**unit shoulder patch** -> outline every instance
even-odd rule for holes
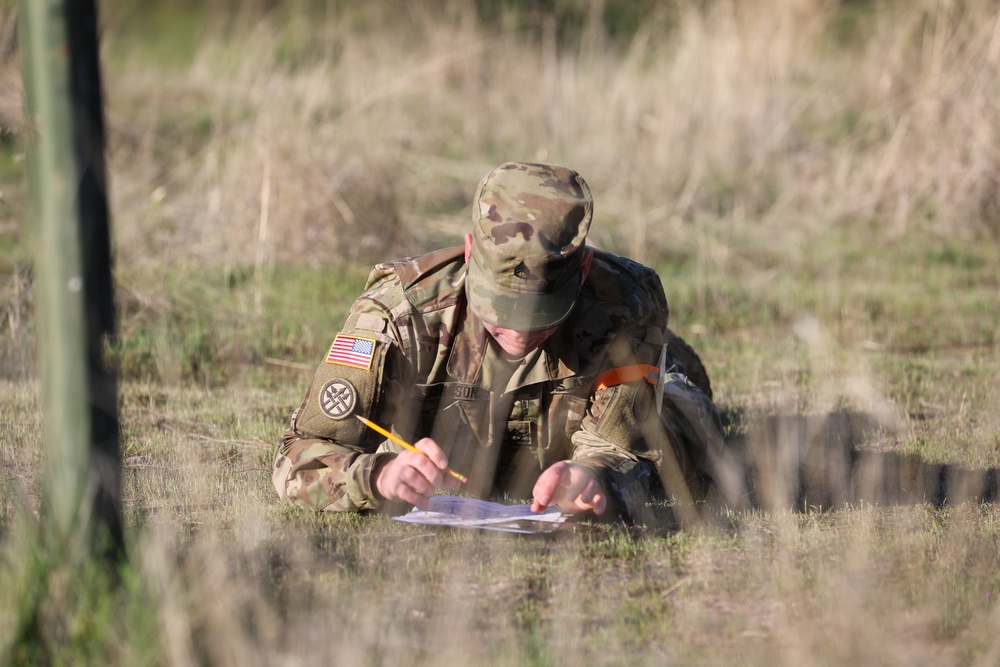
[[[319,394],[319,405],[323,413],[332,419],[339,420],[346,418],[353,413],[357,402],[357,391],[349,381],[338,378],[330,381],[325,384]]]

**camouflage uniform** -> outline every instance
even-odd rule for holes
[[[539,473],[560,460],[571,460],[599,472],[609,488],[613,508],[631,516],[646,500],[665,454],[677,459],[689,475],[704,453],[722,445],[717,415],[698,359],[667,327],[668,311],[660,280],[653,270],[625,258],[595,249],[586,281],[580,287],[579,263],[591,214],[589,190],[576,173],[547,165],[506,164],[490,174],[513,168],[519,189],[509,203],[510,187],[490,189],[488,176],[480,186],[474,206],[476,247],[468,264],[461,246],[376,266],[292,419],[278,446],[272,480],[279,496],[305,508],[329,511],[379,509],[384,503],[374,488],[375,472],[399,449],[354,418],[355,413],[389,428],[409,443],[429,435],[444,449],[451,467],[470,478],[462,490],[480,498],[500,494],[512,499],[528,499]],[[484,328],[483,321],[525,330],[559,324],[554,334],[523,359],[510,361],[501,354]],[[496,255],[496,249],[532,238],[533,248],[544,247],[557,257],[546,264],[535,262],[527,245]],[[655,381],[667,345],[663,418],[658,414]],[[570,220],[561,230],[531,222],[545,217]],[[702,374],[701,390],[684,376],[685,362]],[[491,270],[511,278],[493,283],[480,279]],[[524,309],[524,293],[541,294]],[[516,211],[518,223],[498,211]]]

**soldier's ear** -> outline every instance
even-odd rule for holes
[[[581,279],[581,285],[585,281],[589,273],[593,256],[593,249],[587,248],[581,263],[581,268],[582,272]],[[468,241],[467,243],[467,256],[468,254]]]
[[[465,262],[468,263],[472,250],[473,238],[471,233],[466,233],[464,237],[465,255]]]

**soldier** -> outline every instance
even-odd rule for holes
[[[279,496],[303,508],[328,511],[388,509],[396,502],[421,506],[441,487],[481,497],[531,498],[534,512],[554,504],[567,513],[635,517],[659,480],[667,480],[671,493],[688,493],[678,487],[712,471],[723,440],[708,380],[696,354],[669,330],[667,303],[656,272],[629,259],[585,246],[593,214],[593,200],[587,183],[573,170],[544,164],[506,163],[491,171],[479,184],[473,204],[473,229],[462,246],[377,265],[315,376],[277,449],[272,481]],[[366,427],[355,414],[392,429],[424,454],[403,450]],[[469,477],[466,486],[445,472],[449,467]]]

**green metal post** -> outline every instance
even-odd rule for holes
[[[46,474],[43,499],[49,547],[59,553],[80,548],[118,557],[123,549],[119,494],[120,472],[116,381],[107,364],[104,347],[114,334],[113,297],[111,290],[109,225],[105,184],[103,116],[97,47],[97,21],[94,0],[21,0],[22,58],[30,130],[29,171],[36,222],[36,296],[39,333],[38,352],[45,422]]]

